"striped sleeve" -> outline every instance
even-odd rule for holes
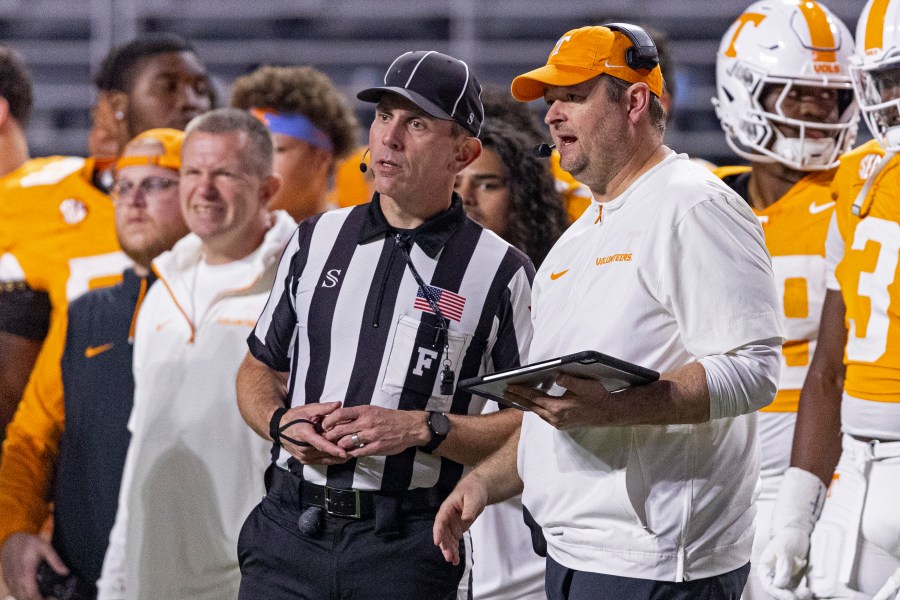
[[[248,347],[253,356],[276,371],[287,373],[290,369],[290,352],[297,321],[295,301],[296,282],[303,270],[308,255],[311,224],[305,222],[294,233],[282,255],[270,295],[253,331],[248,338]]]
[[[517,367],[527,362],[527,353],[531,342],[533,331],[531,317],[531,289],[535,273],[535,269],[531,262],[527,261],[517,270],[509,281],[498,306],[496,318],[498,326],[496,338],[490,353],[489,371],[497,371]]]

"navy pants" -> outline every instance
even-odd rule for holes
[[[359,520],[326,515],[322,529],[316,536],[305,535],[298,529],[299,505],[291,498],[284,498],[271,491],[250,514],[241,531],[238,548],[241,575],[240,600],[365,600],[369,599],[428,600],[454,599],[464,569],[465,559],[455,566],[445,561],[439,549],[432,541],[433,514],[402,514],[403,532],[400,536],[376,536],[374,519]]]
[[[749,563],[735,570],[719,576],[684,582],[673,582],[639,579],[572,570],[547,557],[546,588],[548,600],[739,600],[747,579],[750,567]]]

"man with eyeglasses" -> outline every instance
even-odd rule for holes
[[[124,274],[120,284],[86,293],[69,306],[66,344],[61,363],[62,387],[55,387],[65,410],[65,423],[48,423],[46,405],[36,402],[23,402],[18,420],[35,429],[34,443],[47,447],[43,461],[27,467],[44,485],[54,503],[54,530],[51,544],[37,535],[43,519],[47,496],[30,493],[27,488],[8,480],[3,487],[19,489],[14,499],[5,494],[0,510],[0,519],[14,531],[2,545],[3,571],[11,593],[19,600],[42,598],[35,576],[41,562],[40,577],[47,582],[58,574],[75,576],[84,596],[92,598],[115,515],[120,479],[130,436],[126,426],[131,411],[134,386],[131,367],[134,320],[149,285],[156,279],[150,268],[151,261],[188,232],[179,208],[178,191],[182,131],[153,128],[130,141],[116,164],[112,195],[118,244],[134,263]]]
[[[56,156],[32,159],[0,180],[0,442],[6,434],[11,439],[2,452],[31,452],[30,460],[39,460],[36,450],[17,425],[7,428],[22,397],[40,393],[36,377],[26,386],[33,369],[58,367],[66,329],[65,317],[67,304],[88,290],[116,283],[131,260],[119,249],[114,229],[114,209],[108,198],[110,168],[127,141],[152,128],[182,129],[192,118],[210,109],[214,99],[206,69],[190,43],[177,35],[158,32],[141,35],[125,45],[111,49],[95,77],[99,97],[93,115],[95,124],[88,142],[92,157]],[[0,467],[0,478],[17,465],[6,461]],[[0,541],[6,533],[0,520]],[[52,409],[60,414],[61,406]]]

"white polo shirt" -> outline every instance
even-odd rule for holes
[[[772,270],[759,222],[745,202],[709,171],[674,153],[639,178],[623,195],[602,205],[596,202],[568,230],[550,252],[535,278],[532,307],[535,332],[529,356],[532,361],[584,350],[595,350],[660,371],[671,371],[709,355],[723,354],[753,342],[781,337],[782,327]],[[523,501],[544,529],[551,557],[565,566],[579,570],[655,580],[693,580],[726,573],[749,562],[753,535],[754,495],[759,469],[755,414],[691,425],[584,428],[560,432],[529,412],[523,421],[518,468],[525,485]]]

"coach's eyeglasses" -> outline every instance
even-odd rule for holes
[[[139,192],[144,199],[151,200],[159,197],[172,188],[178,186],[180,180],[176,179],[155,176],[151,176],[144,179],[137,183],[124,179],[115,182],[111,190],[111,195],[114,201],[120,201],[129,199],[134,194]]]

